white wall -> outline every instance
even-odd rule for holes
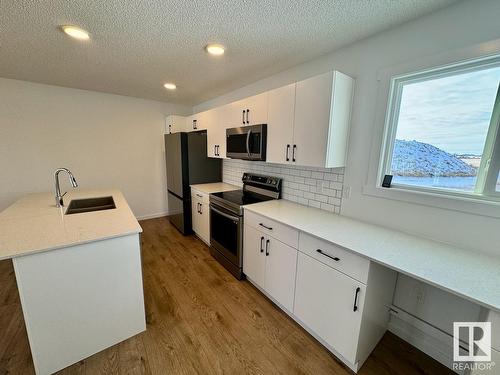
[[[356,83],[348,158],[345,173],[344,184],[351,187],[351,198],[342,200],[341,214],[351,217],[475,250],[488,252],[500,255],[500,220],[489,217],[364,195],[362,190],[367,181],[370,152],[373,137],[380,136],[382,124],[375,122],[377,104],[378,72],[396,65],[457,49],[462,49],[482,43],[499,39],[498,16],[500,12],[500,2],[496,0],[460,2],[440,11],[369,38],[312,61],[275,75],[212,100],[195,106],[194,112],[204,110],[333,69],[339,70],[356,78]],[[431,317],[434,309],[414,308],[411,312],[449,332],[451,323],[446,312],[450,305],[443,303],[437,293],[430,293],[424,304],[433,304],[445,313],[438,317]],[[399,301],[406,306],[413,306],[415,301],[403,301],[405,296],[410,299],[415,297],[415,293],[409,289],[408,283],[402,283],[398,288]],[[475,311],[468,302],[457,299],[454,309],[461,305],[464,311]],[[485,48],[484,53],[491,51]]]
[[[53,191],[53,171],[58,167],[68,167],[76,176],[80,189],[93,188],[118,188],[123,192],[136,216],[142,217],[164,213],[168,210],[165,193],[166,179],[163,138],[164,116],[171,113],[189,113],[191,108],[146,100],[0,78],[0,211],[26,193],[35,192]],[[71,189],[66,176],[61,175],[63,190]]]

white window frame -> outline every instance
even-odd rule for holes
[[[363,194],[371,196],[464,212],[485,216],[500,218],[500,200],[494,199],[476,194],[437,188],[418,187],[407,185],[394,185],[390,188],[382,188],[381,182],[387,170],[388,159],[392,157],[396,127],[393,120],[399,113],[394,113],[393,108],[399,109],[399,105],[393,106],[394,100],[401,100],[393,95],[397,79],[412,76],[416,79],[429,76],[429,74],[440,71],[444,74],[448,71],[456,71],[460,67],[472,69],[480,65],[484,65],[488,63],[495,64],[500,60],[500,40],[499,40],[424,58],[379,71],[377,77],[379,84],[375,122],[367,181],[362,190]],[[496,162],[500,164],[500,144],[494,152],[497,157]],[[486,50],[490,54],[485,54]]]
[[[423,82],[432,79],[437,79],[453,75],[476,71],[479,67],[484,69],[500,67],[500,55],[471,61],[460,63],[393,77],[391,80],[390,97],[387,110],[388,114],[385,126],[386,139],[384,144],[382,165],[379,171],[378,181],[381,186],[384,175],[391,174],[391,167],[400,110],[403,87],[407,84]],[[490,187],[494,168],[489,168],[490,165],[500,165],[493,162],[494,146],[499,143],[498,136],[499,116],[498,103],[498,90],[495,102],[495,107],[489,127],[484,151],[486,155],[482,160],[478,172],[478,181],[476,185],[476,191],[470,192],[434,187],[429,187],[394,183],[393,186],[399,188],[441,194],[467,197],[491,201],[500,201],[500,194]],[[494,179],[498,178],[498,168]],[[500,153],[496,152],[497,160]]]

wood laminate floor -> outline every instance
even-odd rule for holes
[[[209,255],[208,248],[193,236],[185,237],[178,233],[164,217],[140,222],[144,232],[142,237],[143,251],[143,272],[147,319],[147,331],[69,367],[59,374],[311,374],[352,374],[340,362],[291,319],[269,301],[247,281],[237,281]],[[34,374],[31,356],[11,261],[1,261],[0,266],[0,374]],[[453,374],[449,370],[392,334],[387,333],[360,371],[361,375],[378,374]]]

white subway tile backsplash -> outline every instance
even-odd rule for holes
[[[341,201],[343,186],[343,178],[344,172],[343,168],[328,169],[326,168],[314,168],[291,165],[270,164],[270,163],[227,159],[223,159],[223,182],[230,183],[238,186],[242,186],[241,179],[244,172],[249,172],[268,175],[283,178],[282,194],[282,198],[288,200],[304,205],[318,208],[339,214],[341,207]]]

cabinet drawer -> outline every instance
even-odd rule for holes
[[[203,193],[193,188],[191,190],[191,195],[192,199],[200,200],[201,201],[208,204],[209,202],[209,194]]]
[[[299,235],[297,230],[285,225],[264,217],[249,211],[245,210],[244,216],[244,220],[245,224],[249,225],[255,228],[264,233],[269,235],[286,244],[294,248],[298,248],[298,239]]]
[[[301,232],[299,242],[299,250],[308,255],[331,267],[336,269],[353,278],[366,284],[367,282],[369,266],[370,261],[336,245],[319,239]]]

